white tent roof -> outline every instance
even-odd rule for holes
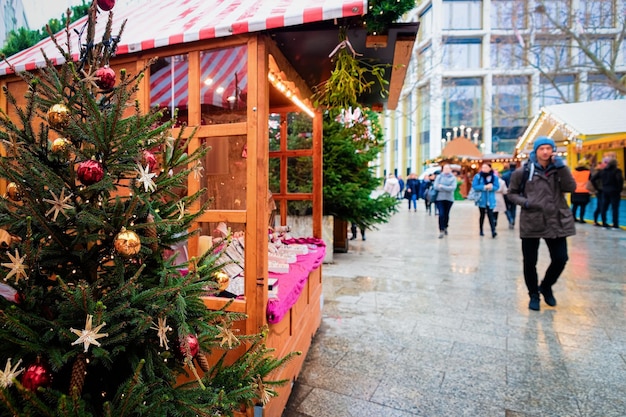
[[[573,140],[582,140],[595,139],[602,136],[622,133],[626,133],[626,100],[601,100],[595,101],[562,104],[543,107],[539,113],[534,118],[517,144],[517,153],[531,150],[533,141],[539,136],[548,136],[555,140],[558,147],[565,146]]]
[[[551,115],[579,133],[579,135],[590,136],[626,132],[626,100],[603,100],[596,101],[573,103],[548,106],[543,109],[548,115]]]

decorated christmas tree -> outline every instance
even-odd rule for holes
[[[201,297],[219,292],[220,256],[229,239],[180,265],[172,247],[191,238],[194,221],[210,204],[210,199],[196,213],[185,208],[199,202],[204,189],[190,196],[186,192],[187,181],[202,174],[201,162],[208,149],[187,153],[188,135],[171,136],[172,122],[157,109],[144,114],[135,99],[143,74],[115,73],[108,65],[122,33],[112,34],[112,11],[102,40],[94,39],[96,19],[107,15],[115,2],[94,0],[80,35],[80,59],[72,61],[70,29],[52,39],[67,62],[57,67],[49,59],[44,69],[18,74],[28,86],[23,106],[5,88],[4,92],[12,114],[0,112],[0,140],[4,148],[0,160],[0,177],[6,184],[6,194],[0,200],[0,339],[0,416],[206,416],[229,415],[241,405],[264,404],[274,393],[271,387],[284,381],[271,381],[271,372],[290,358],[275,359],[264,343],[264,329],[253,335],[237,335],[232,324],[244,317],[233,312],[207,310]],[[230,349],[241,349],[242,355],[226,356]]]

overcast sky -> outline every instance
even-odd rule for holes
[[[30,30],[34,30],[41,29],[50,19],[55,18],[60,19],[68,8],[74,5],[80,5],[83,0],[22,0],[28,21]]]
[[[50,19],[55,18],[60,19],[69,7],[82,4],[84,0],[22,0],[28,21],[30,30],[34,30],[41,29]],[[122,4],[135,3],[145,0],[117,0],[116,5]],[[85,0],[85,3],[90,4],[92,0]]]

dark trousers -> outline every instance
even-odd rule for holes
[[[609,207],[611,208],[613,221],[612,224],[613,227],[619,227],[619,208],[621,197],[619,192],[610,192],[608,193],[603,193],[603,200],[601,216],[603,226],[608,227],[607,220],[606,218]]]
[[[516,212],[516,205],[508,200],[505,195],[506,211],[505,213],[510,226],[515,224]]]
[[[413,205],[414,210],[416,210],[417,202],[417,194],[411,194],[410,199],[408,199],[408,207],[409,211],[411,209],[411,205]]]
[[[439,223],[439,230],[442,231],[446,230],[448,227],[449,219],[449,215],[451,208],[453,204],[453,201],[445,200],[436,201],[436,205],[439,215],[438,221]]]
[[[564,269],[568,259],[567,241],[565,237],[550,239],[544,239],[547,245],[550,254],[551,262],[546,271],[541,286],[548,288],[555,284]],[[537,266],[540,238],[522,238],[523,269],[526,286],[530,295],[538,293],[538,281]]]
[[[594,219],[594,223],[598,223],[598,218],[602,212],[603,207],[604,203],[603,193],[599,190],[596,193],[596,208],[593,215]]]
[[[479,207],[480,212],[479,221],[479,225],[481,236],[483,233],[483,227],[485,216],[486,214],[488,219],[492,233],[495,233],[496,229],[496,222],[493,210],[491,208],[487,207],[483,208],[484,207]]]

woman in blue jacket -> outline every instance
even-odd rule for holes
[[[496,206],[496,198],[495,193],[499,188],[499,182],[492,169],[491,165],[488,163],[484,163],[481,167],[481,171],[473,177],[472,187],[476,190],[481,192],[481,197],[477,202],[480,212],[479,224],[480,232],[480,236],[484,236],[483,227],[485,216],[486,213],[491,229],[492,236],[494,239],[497,235],[496,231],[495,218],[493,210]]]

